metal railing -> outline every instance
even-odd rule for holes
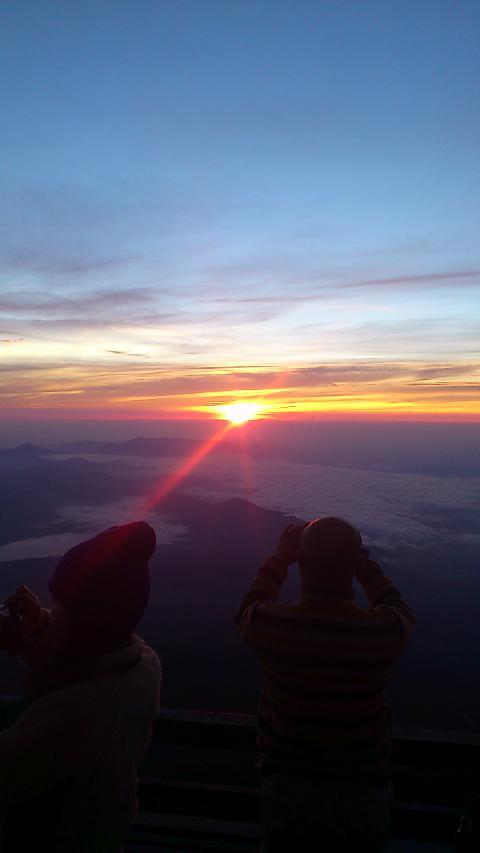
[[[128,853],[149,849],[176,851],[233,851],[241,853],[258,849],[260,834],[257,822],[259,778],[255,719],[252,715],[171,709],[162,709],[153,727],[152,745],[141,773],[139,788],[139,815],[127,847]],[[473,793],[479,787],[480,755],[480,735],[472,733],[394,727],[392,739],[392,771],[395,793],[393,831],[394,837],[447,844],[454,850],[456,831]],[[0,707],[16,698],[2,696]],[[176,761],[177,752],[183,754],[182,762]],[[237,759],[242,759],[242,768],[237,767]],[[216,765],[213,775],[210,760]]]

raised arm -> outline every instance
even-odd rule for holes
[[[291,524],[284,531],[279,540],[275,553],[265,559],[256,576],[251,587],[242,601],[235,617],[234,624],[249,645],[255,646],[256,626],[259,607],[274,605],[277,601],[280,589],[288,575],[288,568],[296,559],[300,537],[305,525],[297,525]]]
[[[415,626],[415,617],[410,607],[404,600],[400,592],[382,570],[377,562],[364,557],[357,573],[357,577],[367,596],[372,612],[381,619],[388,621],[394,620],[398,625],[401,636],[401,646],[405,645],[412,633]]]

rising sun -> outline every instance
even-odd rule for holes
[[[222,416],[233,424],[239,425],[257,418],[263,407],[259,404],[246,402],[244,403],[234,403],[221,407]]]

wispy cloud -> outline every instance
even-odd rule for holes
[[[307,295],[273,295],[255,296],[250,297],[238,295],[228,295],[221,297],[203,297],[202,301],[212,303],[218,302],[224,304],[248,303],[257,304],[280,304],[285,303],[291,305],[306,302],[319,301],[319,297],[317,294]]]
[[[140,353],[131,352],[120,350],[106,350],[106,352],[116,355],[123,355],[136,357],[143,358],[148,358],[148,355]]]
[[[306,267],[303,261],[290,257],[281,264],[277,261],[270,263],[259,261],[258,266],[250,263],[227,266],[205,271],[204,275],[214,286],[213,292],[202,297],[203,301],[234,302],[252,302],[292,303],[315,301],[343,290],[362,288],[381,288],[386,294],[402,289],[428,290],[435,286],[448,287],[454,285],[471,288],[480,287],[480,270],[451,270],[427,272],[407,272],[401,275],[359,278],[354,275],[356,271],[323,267]]]
[[[2,250],[0,260],[5,272],[33,272],[54,277],[76,277],[97,276],[105,272],[115,271],[138,260],[135,256],[101,257],[91,260],[86,259],[80,256],[74,257],[55,255],[44,250],[30,250],[26,248],[12,248]]]
[[[9,314],[24,316],[32,312],[40,312],[46,314],[49,318],[52,314],[71,315],[86,314],[103,309],[116,310],[122,311],[133,306],[144,305],[155,301],[161,294],[157,289],[149,288],[132,288],[120,290],[94,290],[67,296],[56,291],[32,290],[6,292],[0,299],[0,310]]]
[[[404,244],[396,264],[391,253],[320,253],[311,234],[311,248],[305,252],[287,241],[279,250],[245,250],[213,219],[219,233],[202,231],[201,214],[178,204],[171,223],[172,200],[164,206],[152,197],[142,211],[136,202],[127,210],[89,199],[73,188],[62,188],[56,193],[31,190],[13,195],[14,222],[4,215],[3,282],[0,295],[3,393],[8,404],[38,408],[48,396],[50,406],[118,410],[190,410],[248,395],[259,395],[278,411],[310,410],[316,406],[379,410],[438,406],[477,411],[476,390],[480,332],[473,310],[461,313],[451,299],[463,288],[466,295],[480,284],[480,271],[471,256],[463,265],[460,256],[451,262],[419,257],[418,241],[412,240],[412,254]]]
[[[2,395],[6,406],[42,407],[42,400],[50,399],[49,405],[60,408],[76,404],[81,409],[103,410],[110,413],[131,411],[137,413],[152,410],[165,413],[186,410],[206,411],[212,407],[240,399],[254,399],[263,401],[267,412],[351,410],[356,411],[435,411],[479,411],[480,363],[436,364],[433,376],[424,362],[406,362],[370,361],[321,364],[280,369],[272,364],[247,368],[186,366],[131,364],[126,368],[123,362],[105,362],[96,364],[52,366],[41,371],[20,366],[2,373]],[[443,384],[436,376],[443,373],[449,379]]]
[[[359,281],[353,281],[343,284],[344,287],[369,287],[373,286],[392,287],[402,286],[409,287],[428,286],[437,284],[446,286],[451,285],[460,280],[463,286],[480,287],[480,270],[461,270],[459,271],[451,271],[416,274],[408,274],[383,278],[376,278]]]

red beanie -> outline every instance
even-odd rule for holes
[[[64,606],[68,613],[73,639],[99,651],[110,650],[126,644],[142,616],[148,601],[150,585],[148,562],[156,547],[155,531],[145,522],[141,521],[110,528],[72,548],[62,558],[48,584],[51,593],[56,602]]]

